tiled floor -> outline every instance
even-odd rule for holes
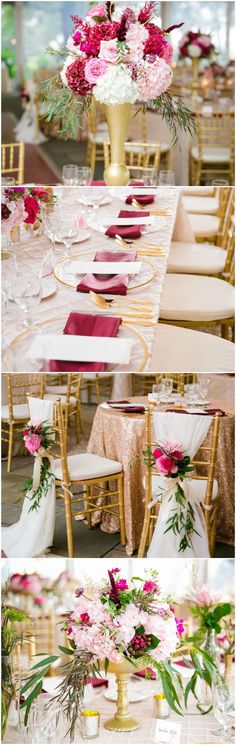
[[[24,482],[32,473],[32,459],[27,456],[18,455],[13,458],[12,470],[10,474],[7,474],[6,467],[6,461],[3,459],[2,468],[2,521],[4,525],[10,525],[18,520],[20,515],[23,498],[22,489]],[[84,522],[77,520],[74,524],[75,557],[119,557],[126,556],[124,549],[121,545],[119,539],[119,533],[112,534],[108,534],[101,531],[99,526],[95,527],[91,530],[87,528]],[[54,537],[54,544],[51,550],[51,555],[62,556],[67,556],[67,550],[64,506],[61,500],[57,500],[56,507],[56,521]],[[78,446],[76,446],[74,434],[70,439],[70,449],[81,452],[85,452],[90,433],[93,419],[96,408],[95,405],[85,405],[82,407],[84,426],[84,432],[81,438]],[[234,556],[234,548],[223,544],[217,544],[216,549],[216,557],[230,557]]]

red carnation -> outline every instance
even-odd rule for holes
[[[33,196],[27,195],[26,195],[24,199],[24,207],[28,215],[27,218],[25,218],[24,222],[28,224],[34,224],[36,220],[37,215],[40,210],[40,206],[37,201]]]
[[[164,40],[163,34],[160,28],[151,23],[146,25],[146,29],[148,30],[149,36],[145,44],[144,51],[144,55],[151,54],[156,54],[161,57],[165,47],[166,43],[165,38]]]
[[[84,70],[87,59],[80,60],[82,59],[78,59],[69,65],[66,71],[66,76],[68,85],[73,92],[82,96],[90,95],[92,87],[85,79]]]

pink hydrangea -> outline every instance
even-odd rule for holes
[[[136,81],[140,100],[146,102],[156,98],[166,91],[172,82],[173,73],[169,65],[162,59],[156,57],[153,63],[149,64],[146,62],[139,68]]]
[[[38,451],[41,445],[41,438],[36,434],[31,434],[31,435],[25,438],[25,446],[28,451],[32,454],[33,454]]]
[[[155,650],[150,651],[150,654],[156,661],[161,662],[169,659],[176,649],[178,644],[178,636],[174,614],[172,614],[167,617],[163,617],[158,614],[152,615],[147,613],[147,619],[145,625],[145,633],[153,634],[161,641]]]
[[[104,60],[95,58],[91,58],[86,61],[84,70],[85,80],[91,85],[96,84],[98,79],[106,72],[108,65]]]

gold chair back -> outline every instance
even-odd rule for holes
[[[148,171],[150,176],[158,171],[160,160],[160,143],[151,143],[132,141],[125,141],[124,146],[125,162],[126,164],[134,174],[143,170]],[[109,165],[110,147],[108,142],[103,142],[104,152],[104,158],[105,168]]]
[[[165,373],[149,375],[146,375],[142,373],[132,374],[132,395],[136,395],[142,388],[142,395],[146,395],[151,392],[152,385],[160,383],[163,378],[169,378],[173,379],[173,389],[182,395],[184,392],[184,386],[189,383],[197,382],[197,375],[193,374],[181,373]]]
[[[205,440],[201,446],[196,456],[192,461],[196,469],[192,476],[193,479],[204,479],[206,482],[206,488],[204,502],[202,506],[206,528],[210,555],[213,557],[214,553],[216,534],[216,525],[218,501],[217,497],[213,499],[213,492],[215,472],[221,415],[217,412],[214,416],[214,420],[209,442]],[[157,521],[160,507],[160,502],[156,504],[149,509],[148,505],[150,504],[153,498],[152,491],[152,476],[157,474],[157,469],[146,464],[145,475],[145,498],[146,500],[144,521],[139,550],[138,556],[141,557],[144,555],[146,544],[150,545],[156,521]],[[156,440],[153,440],[152,409],[148,406],[146,410],[145,433],[145,450],[151,451],[157,445]]]
[[[24,182],[24,169],[25,149],[25,145],[23,141],[11,143],[3,144],[2,143],[1,152],[2,167],[1,169],[2,177],[10,176],[14,177],[16,185],[22,185]]]

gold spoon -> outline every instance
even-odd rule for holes
[[[154,304],[152,302],[133,299],[128,299],[125,295],[124,298],[120,297],[116,299],[107,299],[102,297],[93,291],[90,291],[89,295],[91,300],[96,303],[100,308],[106,308],[112,305],[116,305],[123,302],[132,305],[144,306],[144,309],[152,308]]]
[[[148,242],[144,244],[142,243],[136,245],[135,241],[129,240],[131,241],[127,241],[119,236],[120,235],[116,234],[115,239],[122,247],[127,248],[135,248],[135,250],[137,246],[137,251],[146,249],[150,250],[152,249],[156,252],[162,254],[161,249],[163,249],[163,245],[154,244],[148,243]]]
[[[138,200],[134,199],[132,201],[132,206],[133,206],[137,208],[142,210],[140,211],[146,211],[146,209],[148,210],[150,214],[160,216],[170,215],[172,213],[166,208],[160,208],[157,210],[155,210],[151,208],[149,210],[149,205],[147,205],[147,208],[138,202]]]

